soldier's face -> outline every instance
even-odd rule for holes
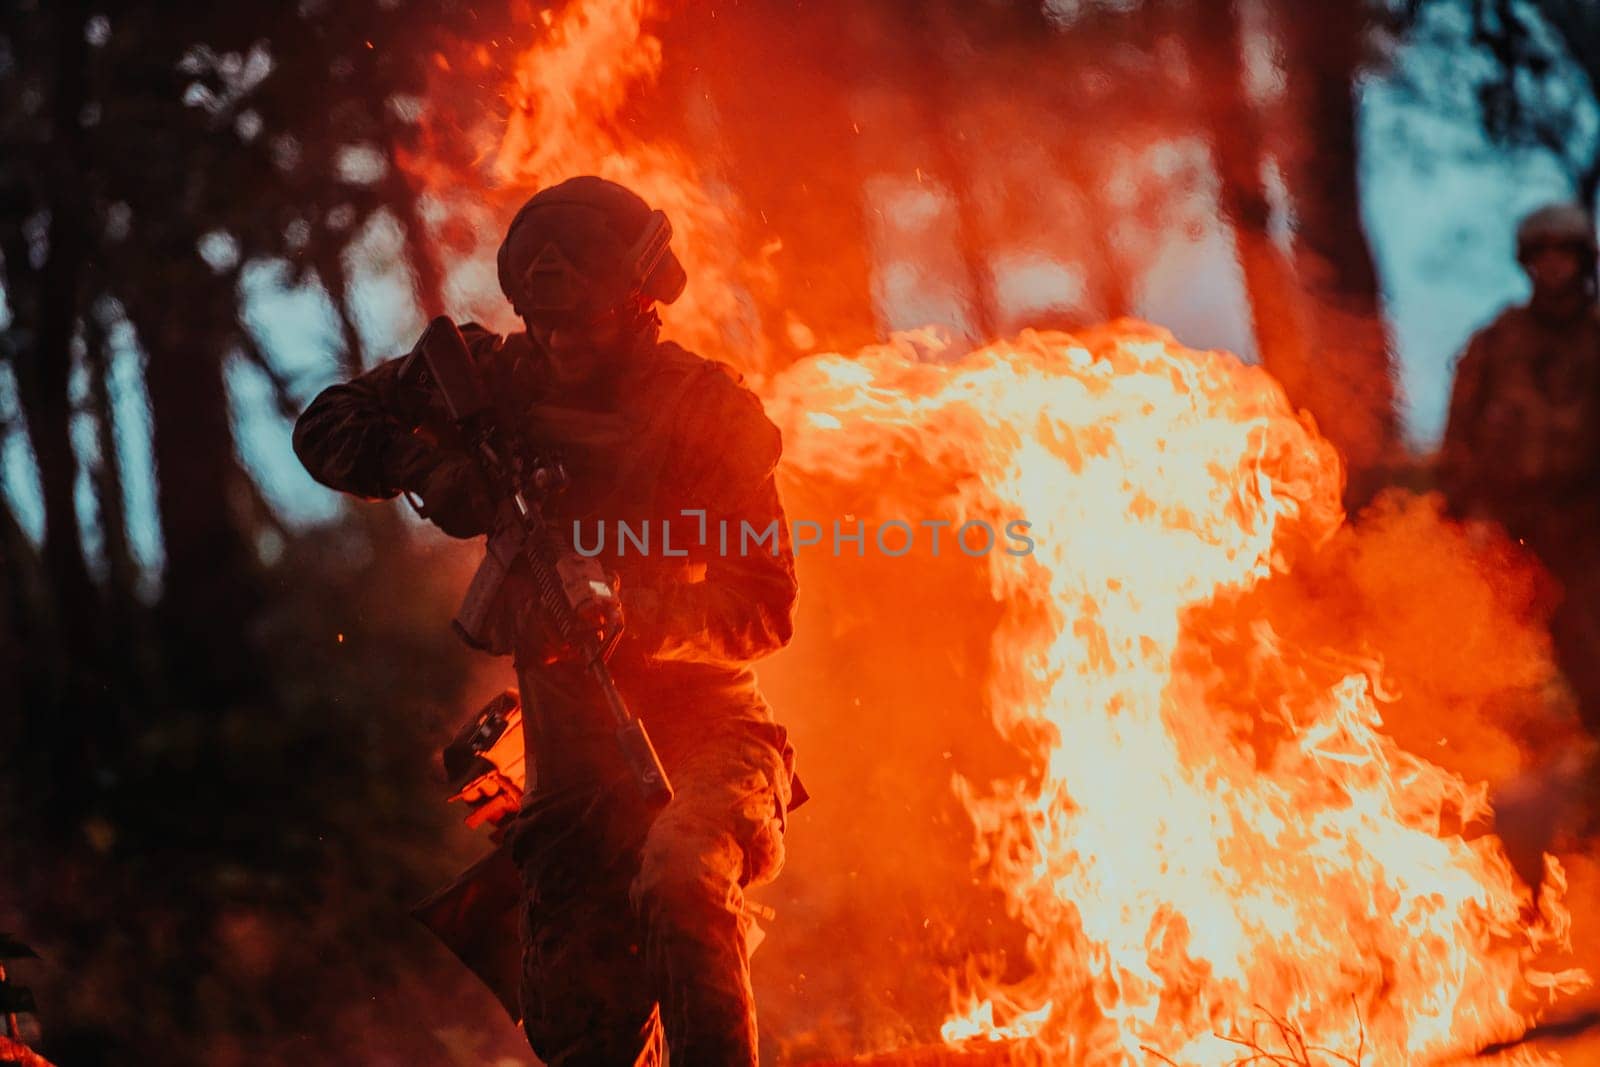
[[[1565,292],[1577,285],[1583,266],[1582,258],[1574,249],[1557,245],[1550,245],[1535,250],[1528,260],[1527,269],[1536,291],[1555,293]]]
[[[619,318],[615,313],[609,313],[589,321],[528,322],[529,332],[545,353],[553,385],[562,390],[578,389],[599,382],[613,370],[624,340]]]

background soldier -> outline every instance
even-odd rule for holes
[[[1555,204],[1531,214],[1517,229],[1517,257],[1532,281],[1533,294],[1527,305],[1510,308],[1472,338],[1458,365],[1441,460],[1441,480],[1453,511],[1461,517],[1493,520],[1526,544],[1562,586],[1562,597],[1551,624],[1557,655],[1591,731],[1600,732],[1600,314],[1596,307],[1596,236],[1593,218],[1577,204]]]
[[[573,484],[544,509],[554,529],[565,532],[581,521],[587,551],[599,526],[673,523],[673,551],[626,552],[609,536],[600,557],[617,576],[628,629],[610,662],[618,687],[647,727],[677,792],[659,814],[646,809],[621,762],[605,717],[593,710],[594,688],[576,667],[553,660],[525,575],[512,571],[490,650],[515,654],[530,761],[529,792],[507,838],[523,879],[522,1019],[531,1046],[550,1066],[633,1063],[664,1035],[675,1063],[700,1065],[757,1063],[743,888],[774,878],[783,860],[783,831],[792,797],[793,752],[758,690],[749,662],[789,642],[796,591],[793,557],[773,474],[781,449],[780,435],[734,370],[659,339],[655,302],[675,300],[684,283],[682,268],[670,252],[641,273],[635,252],[660,217],[630,190],[585,176],[537,193],[513,220],[498,256],[499,282],[527,329],[504,338],[471,324],[461,329],[506,421],[563,458]],[[411,386],[405,362],[393,360],[317,397],[296,425],[295,449],[308,470],[327,486],[372,499],[414,493],[425,516],[454,537],[478,537],[492,525],[497,504],[473,461],[458,447],[426,392]],[[706,524],[778,530],[769,546],[725,553],[683,509],[704,509]]]

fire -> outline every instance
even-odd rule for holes
[[[1048,1062],[1415,1064],[1517,1034],[1555,995],[1581,987],[1584,975],[1551,968],[1569,933],[1556,860],[1537,908],[1491,834],[1486,789],[1405,749],[1383,725],[1393,697],[1382,657],[1359,632],[1305,634],[1268,609],[1272,591],[1325,554],[1343,527],[1340,460],[1266,373],[1223,353],[1187,351],[1161,330],[1127,322],[1076,335],[1029,332],[954,359],[929,333],[843,356],[808,357],[765,382],[769,411],[786,432],[786,477],[870,482],[878,518],[1031,523],[1032,554],[988,553],[981,562],[1001,613],[991,641],[987,711],[1033,769],[1019,781],[953,782],[976,829],[977,865],[1028,932],[1029,977],[1007,983],[977,972],[962,978],[944,1040],[1023,1038]],[[505,85],[501,119],[462,133],[480,143],[472,171],[424,151],[409,164],[438,206],[468,213],[480,238],[460,270],[470,296],[495,289],[480,268],[514,207],[532,188],[588,172],[628,184],[672,217],[691,287],[666,316],[669,336],[749,370],[767,371],[757,309],[764,265],[741,249],[738,201],[671,141],[641,133],[624,115],[630,99],[654,86],[664,63],[651,0],[577,0],[526,17],[534,39],[503,73],[479,41],[440,52],[435,102],[487,82]]]
[[[993,639],[989,703],[1003,732],[1035,756],[1036,778],[984,788],[956,779],[978,831],[980,862],[1029,931],[1033,976],[1017,986],[972,989],[967,1009],[944,1026],[945,1038],[1024,1036],[1058,1062],[1233,1064],[1259,1049],[1286,1062],[1412,1064],[1518,1032],[1542,991],[1581,985],[1582,975],[1541,972],[1532,958],[1565,937],[1566,915],[1552,895],[1537,919],[1495,838],[1459,832],[1489,817],[1485,791],[1401,748],[1382,731],[1383,667],[1353,644],[1303,649],[1281,639],[1249,595],[1324,547],[1341,526],[1339,460],[1265,373],[1222,353],[1187,352],[1161,331],[1127,322],[1076,337],[1029,332],[947,364],[917,361],[904,343],[796,365],[777,378],[770,406],[789,429],[787,461],[797,472],[863,478],[913,457],[957,488],[949,503],[952,522],[1029,520],[1037,551],[984,556],[1003,615]],[[928,504],[880,496],[884,519]]]
[[[760,263],[747,262],[725,238],[734,225],[729,204],[712,190],[714,185],[674,143],[638,137],[621,113],[631,98],[650,89],[662,66],[661,42],[646,29],[660,5],[650,0],[575,0],[560,7],[527,11],[525,21],[539,29],[535,41],[515,55],[503,97],[504,121],[494,125],[455,133],[473,141],[493,183],[486,189],[477,170],[463,170],[442,152],[423,151],[405,160],[420,184],[469,221],[471,230],[494,238],[472,250],[476,257],[492,261],[493,247],[517,207],[532,191],[577,174],[594,174],[626,185],[669,216],[674,228],[674,248],[689,274],[690,285],[681,299],[662,313],[673,335],[689,346],[705,352],[733,353],[740,365],[758,371],[764,362],[764,347],[745,291],[768,273]],[[474,42],[457,42],[458,59],[445,57],[434,79],[436,98],[467,91],[477,105],[479,93],[463,89],[453,75],[457,69],[495,72],[494,57]],[[425,114],[425,141],[448,140],[448,132],[429,129]],[[486,193],[493,220],[483,218]]]

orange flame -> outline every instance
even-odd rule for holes
[[[516,55],[505,96],[506,116],[496,144],[480,146],[494,190],[496,222],[488,226],[470,201],[481,198],[483,182],[477,175],[464,175],[424,153],[405,160],[425,188],[446,200],[469,200],[455,206],[494,238],[470,250],[477,258],[489,260],[507,221],[525,196],[575,175],[594,174],[627,186],[668,215],[674,228],[673,247],[691,278],[683,297],[662,313],[675,338],[702,351],[729,354],[742,366],[759,371],[765,361],[764,346],[747,291],[767,273],[761,264],[746,262],[726,239],[735,226],[732,209],[676,144],[640,138],[620,114],[632,96],[650,88],[662,68],[661,42],[644,28],[660,6],[651,0],[574,0],[555,12],[544,8],[536,17],[542,31],[535,42]],[[433,81],[445,93],[454,65],[447,59]],[[490,57],[464,44],[470,58],[467,69],[489,65]]]
[[[1067,1063],[1137,1062],[1145,1049],[1185,1064],[1235,1064],[1249,1042],[1284,1057],[1320,1047],[1368,1064],[1411,1064],[1517,1031],[1536,992],[1580,987],[1582,974],[1541,972],[1531,957],[1566,938],[1566,914],[1552,895],[1537,920],[1496,839],[1448,832],[1487,817],[1486,791],[1402,749],[1382,731],[1383,665],[1347,650],[1290,647],[1245,597],[1318,550],[1341,526],[1339,460],[1266,374],[1225,354],[1187,352],[1161,331],[1128,322],[1081,336],[1027,333],[947,365],[914,361],[903,344],[794,366],[775,381],[771,406],[789,428],[787,461],[800,471],[858,477],[912,456],[955,479],[952,522],[1029,520],[1038,549],[1031,555],[988,554],[992,592],[1005,610],[993,639],[990,705],[1002,730],[1037,756],[1038,779],[981,789],[956,779],[979,833],[980,861],[1029,931],[1034,976],[1016,987],[979,989],[944,1029],[945,1038],[1026,1036]],[[1227,662],[1204,647],[1224,625]],[[882,518],[905,503],[886,498]]]

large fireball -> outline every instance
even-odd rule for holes
[[[1540,973],[1529,961],[1566,928],[1554,895],[1537,916],[1495,838],[1481,833],[1489,815],[1484,790],[1403,749],[1383,731],[1385,668],[1352,633],[1323,647],[1302,647],[1277,632],[1256,590],[1315,555],[1342,526],[1340,461],[1267,374],[1226,354],[1186,351],[1162,331],[1128,322],[1077,336],[1031,332],[948,363],[926,361],[907,343],[798,364],[776,379],[769,404],[785,425],[790,476],[869,480],[880,510],[866,524],[930,513],[992,526],[1028,520],[1035,551],[983,555],[1001,616],[992,638],[987,704],[1002,734],[1027,751],[1035,773],[995,786],[956,782],[977,828],[980,866],[1028,930],[1032,976],[1017,984],[973,990],[969,1010],[945,1025],[946,1038],[1025,1035],[1059,1062],[1114,1065],[1158,1054],[1184,1064],[1231,1065],[1257,1048],[1286,1058],[1326,1049],[1315,1062],[1410,1065],[1518,1031],[1542,990],[1581,978]]]

